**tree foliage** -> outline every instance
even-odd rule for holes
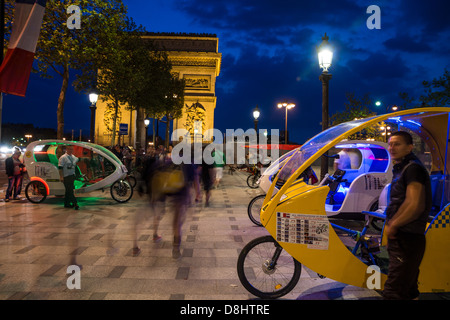
[[[369,94],[365,93],[361,99],[357,98],[354,93],[347,93],[345,97],[349,100],[344,103],[345,109],[344,111],[335,113],[331,117],[331,124],[334,125],[345,122],[353,120],[357,118],[363,118],[377,114],[369,108],[373,105],[372,100]]]
[[[82,73],[103,49],[107,48],[110,44],[94,40],[101,34],[106,34],[117,28],[126,17],[126,9],[121,0],[47,0],[45,12],[35,55],[36,59],[34,71],[44,78],[51,78],[56,75],[62,77],[62,85],[57,104],[57,139],[62,139],[64,132],[64,108],[70,75],[75,69]],[[67,8],[71,5],[78,5],[81,10],[81,29],[69,29],[67,25],[68,18],[72,15],[67,13]],[[8,41],[10,33],[10,24],[13,20],[14,14],[14,0],[7,0],[5,16],[7,22],[6,37]],[[78,74],[74,83],[80,82]],[[80,84],[75,88],[80,89]]]
[[[143,39],[145,32],[144,28],[135,24],[131,18],[127,18],[123,27],[114,34],[107,34],[111,45],[104,54],[99,56],[99,61],[93,65],[94,69],[99,68],[95,86],[103,101],[107,101],[107,108],[112,116],[110,125],[112,136],[111,144],[115,144],[116,137],[119,121],[120,107],[124,106],[126,110],[135,110],[138,116],[136,121],[138,136],[144,129],[143,121],[145,116],[160,117],[165,116],[177,117],[181,116],[180,101],[184,101],[184,82],[174,78],[171,73],[172,66],[165,52],[158,51],[151,42]],[[137,141],[140,145],[144,141]],[[83,87],[88,86],[84,83]]]
[[[128,108],[153,115],[179,117],[184,103],[184,82],[173,78],[170,72],[172,67],[166,53],[157,51],[150,42],[141,40],[145,30],[142,26],[138,26],[127,15],[127,9],[121,0],[48,0],[36,52],[35,72],[44,78],[51,78],[56,75],[62,77],[62,84],[57,106],[57,137],[62,140],[64,132],[64,107],[70,74],[76,74],[72,84],[77,92],[88,93],[95,89],[104,100],[108,101],[108,109],[105,115],[105,120],[112,133],[114,142],[120,115],[119,105],[124,105]],[[67,25],[71,13],[67,13],[67,8],[71,5],[77,5],[81,10],[81,29],[69,29]],[[14,15],[14,0],[7,0],[6,13],[6,27],[8,40]],[[167,99],[166,96],[174,97],[174,93],[178,99]]]
[[[450,102],[450,74],[449,70],[445,69],[444,74],[438,78],[435,78],[431,81],[423,81],[422,83],[424,87],[425,93],[424,95],[421,95],[420,100],[423,106],[427,106],[438,107],[448,106]]]
[[[364,94],[361,98],[356,97],[355,93],[347,93],[346,96],[348,100],[345,104],[345,110],[343,111],[334,113],[331,117],[331,122],[333,126],[345,122],[365,118],[376,115],[377,113],[370,109],[373,104],[372,99],[368,93]],[[361,140],[370,139],[380,140],[384,140],[384,136],[381,136],[382,132],[381,127],[385,126],[384,122],[367,128],[348,137],[347,138],[351,140],[357,139]]]

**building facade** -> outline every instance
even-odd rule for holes
[[[221,55],[218,51],[218,39],[216,35],[205,34],[146,33],[142,39],[152,41],[158,50],[167,52],[168,57],[172,64],[172,74],[186,82],[185,90],[183,114],[181,118],[172,120],[171,130],[183,129],[190,133],[192,137],[196,136],[209,139],[203,135],[208,130],[214,128],[214,114],[217,98],[215,92],[216,78],[220,75]],[[136,146],[139,135],[136,131],[136,122],[137,116],[135,111],[126,110],[125,106],[121,106],[117,120],[121,125],[120,144]],[[107,104],[99,99],[97,105],[95,131],[95,143],[108,146],[112,144],[112,132],[108,125],[112,115],[108,113]],[[158,134],[164,138],[164,134]]]

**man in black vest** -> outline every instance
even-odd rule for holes
[[[404,300],[417,299],[419,295],[418,286],[419,267],[425,251],[425,230],[432,203],[432,197],[430,179],[428,172],[418,158],[412,153],[413,143],[411,135],[407,132],[399,131],[393,134],[389,140],[388,150],[394,163],[391,187],[390,202],[386,210],[386,225],[384,231],[388,239],[389,266],[388,277],[384,287],[383,295],[385,299],[400,299]]]

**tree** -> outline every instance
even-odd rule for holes
[[[136,35],[136,48],[134,60],[138,68],[134,72],[134,77],[133,88],[129,89],[132,96],[129,102],[129,108],[137,111],[137,129],[140,133],[144,128],[143,123],[144,117],[150,117],[160,120],[165,116],[166,118],[166,146],[168,142],[168,137],[170,130],[170,120],[181,117],[184,100],[184,90],[185,86],[184,81],[172,73],[172,65],[169,60],[166,52],[158,51],[151,41],[146,40],[141,37],[146,33],[142,31]]]
[[[357,118],[363,118],[377,114],[369,108],[373,105],[372,100],[369,94],[367,93],[360,99],[357,98],[354,93],[347,93],[346,97],[349,101],[344,103],[345,110],[341,112],[337,112],[331,116],[331,121],[332,125],[336,125],[340,123],[353,120]]]
[[[404,110],[415,107],[415,105],[414,98],[410,97],[408,93],[406,92],[401,92],[400,91],[399,96],[403,101],[404,102],[400,105],[399,106],[401,110]]]
[[[423,106],[429,106],[440,107],[447,106],[450,102],[450,74],[449,70],[445,69],[444,74],[438,78],[434,78],[431,82],[427,81],[423,81],[422,83],[425,89],[425,94],[420,96],[420,100]]]
[[[134,25],[131,20],[127,20],[126,24],[117,26],[115,32],[104,34],[105,38],[101,39],[102,41],[109,42],[110,46],[105,50],[104,54],[96,56],[96,60],[90,65],[91,69],[85,75],[85,81],[90,82],[93,78],[91,73],[97,73],[95,87],[102,100],[107,102],[107,108],[105,116],[105,122],[112,135],[111,146],[115,145],[118,126],[120,122],[120,114],[121,110],[120,105],[130,104],[135,96],[133,89],[137,78],[136,72],[139,68],[136,61],[137,56],[136,51],[139,51],[139,45],[135,38],[135,34]],[[81,87],[89,87],[85,82]]]
[[[124,25],[119,25],[116,31],[104,34],[105,38],[100,40],[112,44],[103,53],[97,56],[97,61],[91,63],[91,69],[83,79],[87,82],[93,80],[92,73],[97,72],[95,86],[102,100],[107,102],[107,112],[110,116],[109,127],[112,133],[111,145],[115,145],[117,128],[120,118],[120,105],[124,106],[126,110],[135,110],[137,114],[136,129],[139,138],[137,143],[140,147],[145,139],[141,139],[145,128],[143,121],[146,115],[150,114],[167,115],[181,116],[181,109],[177,107],[179,101],[184,99],[184,83],[172,77],[171,71],[172,66],[167,57],[167,53],[156,50],[152,43],[143,39],[146,30],[141,26],[137,26],[131,18],[126,18]],[[80,87],[90,87],[87,83],[82,83]]]
[[[165,96],[164,104],[163,105],[165,113],[166,119],[166,125],[165,144],[168,148],[170,137],[169,138],[170,131],[170,122],[174,119],[182,117],[182,112],[184,105],[184,95],[185,81],[172,76],[171,79],[168,79],[166,88],[165,89],[167,93]]]
[[[79,0],[75,3],[71,0],[47,0],[45,13],[35,55],[37,64],[33,72],[38,72],[42,78],[52,78],[55,74],[61,77],[62,84],[57,106],[57,139],[62,139],[64,132],[64,106],[71,72],[77,70],[86,75],[85,69],[90,67],[91,61],[98,61],[97,56],[108,48],[112,44],[96,40],[103,38],[108,34],[117,30],[117,26],[122,24],[126,16],[126,9],[121,0]],[[81,29],[68,29],[67,22],[71,14],[67,14],[67,8],[73,4],[78,5],[81,10]],[[13,0],[7,0],[6,21],[13,21]],[[90,90],[82,86],[81,83],[87,83],[77,77],[74,83],[77,90]],[[7,24],[7,39],[9,39],[10,28]]]
[[[345,122],[360,119],[376,115],[376,113],[369,108],[373,105],[370,95],[367,93],[360,99],[357,98],[354,93],[347,93],[346,96],[348,100],[345,104],[345,110],[341,112],[334,113],[331,117],[331,122],[333,126]],[[372,138],[378,140],[382,140],[382,137],[380,137],[380,132],[379,128],[386,124],[383,123],[367,128],[362,131],[348,137],[348,139],[365,139]]]

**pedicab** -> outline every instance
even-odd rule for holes
[[[350,167],[345,169],[345,176],[337,176],[338,171],[332,176],[327,175],[320,184],[330,184],[330,189],[325,204],[325,211],[328,216],[337,216],[341,218],[354,218],[358,219],[362,211],[374,211],[378,209],[379,205],[379,198],[383,190],[392,178],[392,165],[389,154],[387,150],[387,143],[378,141],[354,140],[345,140],[331,148],[328,152],[330,158],[339,159],[341,153],[352,154],[352,162]],[[266,192],[269,190],[274,179],[278,174],[283,165],[288,161],[290,157],[301,148],[293,150],[281,157],[270,166],[261,176],[259,184],[262,190]],[[248,207],[248,213],[250,218],[256,225],[260,225],[259,218],[260,211],[265,195],[259,195],[251,200]],[[316,176],[313,169],[316,166],[310,166],[299,178],[307,181]],[[278,179],[272,192],[276,193],[284,183],[285,179]],[[374,223],[375,228],[379,226]]]
[[[296,286],[300,276],[302,264],[320,275],[346,284],[369,289],[383,289],[387,275],[371,261],[367,261],[345,245],[337,232],[338,228],[328,218],[325,206],[330,189],[329,184],[309,185],[297,177],[322,155],[351,135],[382,122],[392,123],[391,127],[409,132],[413,135],[416,146],[414,150],[429,171],[432,185],[433,207],[425,233],[426,237],[426,250],[420,267],[419,284],[419,292],[450,292],[450,228],[449,155],[450,107],[428,107],[413,109],[346,122],[330,128],[313,137],[291,155],[273,181],[266,195],[260,215],[260,221],[270,235],[254,239],[245,246],[239,256],[237,266],[238,276],[243,286],[251,293],[262,298],[278,298],[288,293]],[[385,240],[382,236],[376,239],[379,246],[385,246]],[[336,181],[339,175],[345,177],[346,172],[338,172],[330,181]],[[285,183],[276,191],[276,183],[281,178]]]
[[[92,143],[84,142],[60,140],[43,140],[30,143],[26,149],[24,157],[24,162],[31,181],[26,185],[25,194],[28,200],[33,203],[42,203],[49,195],[60,196],[64,196],[65,192],[65,188],[63,183],[60,179],[58,164],[59,158],[65,153],[65,147],[70,145],[74,147],[74,154],[79,160],[76,167],[76,178],[74,184],[74,190],[75,194],[88,193],[97,190],[104,190],[108,188],[113,199],[120,203],[127,202],[133,196],[133,190],[129,183],[125,180],[127,175],[127,169],[122,163],[111,151],[104,147]]]

